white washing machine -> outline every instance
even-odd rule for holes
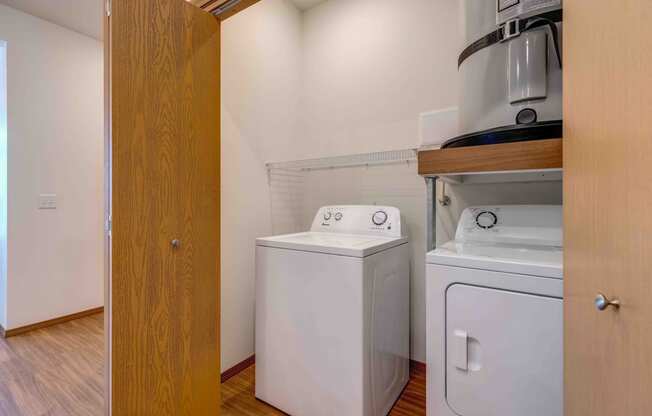
[[[256,397],[293,416],[383,416],[387,414],[409,380],[409,259],[407,239],[402,235],[400,212],[397,208],[370,206],[342,206],[320,208],[309,232],[257,239],[256,255]]]
[[[428,415],[438,416],[563,416],[563,301],[562,258],[562,210],[560,206],[498,206],[494,207],[475,207],[464,210],[454,240],[427,254],[427,385]]]

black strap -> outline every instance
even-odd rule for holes
[[[556,55],[560,69],[562,66],[562,61],[560,48],[559,43],[559,36],[558,29],[554,21],[543,17],[535,17],[528,20],[524,31],[529,31],[541,27],[548,27],[552,33],[553,41],[554,46]]]
[[[561,68],[561,55],[559,45],[559,37],[557,28],[555,23],[563,21],[563,11],[560,9],[533,16],[519,21],[519,32],[525,32],[539,27],[546,26],[550,27],[552,34],[558,60]],[[469,57],[475,53],[483,49],[491,46],[504,40],[505,38],[504,27],[502,26],[496,30],[481,38],[471,44],[463,50],[458,59],[458,67]]]

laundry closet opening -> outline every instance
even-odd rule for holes
[[[317,1],[263,0],[222,23],[222,263],[221,366],[227,377],[253,363],[255,339],[255,312],[256,238],[309,230],[316,213],[324,206],[361,205],[393,206],[400,210],[409,245],[410,269],[410,359],[415,363],[426,363],[426,252],[433,248],[431,243],[451,240],[465,207],[487,204],[561,204],[561,174],[539,181],[524,177],[509,180],[448,183],[445,188],[418,175],[417,150],[438,140],[454,137],[457,132],[459,90],[457,61],[462,43],[458,2],[416,0],[407,5],[390,0],[333,0]],[[433,210],[434,196],[444,193],[451,203]]]

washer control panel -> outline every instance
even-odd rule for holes
[[[401,237],[402,233],[400,212],[397,208],[381,206],[328,206],[320,209],[315,217],[310,231],[346,233],[353,234],[374,235],[392,237]]]
[[[509,243],[520,244],[528,244],[554,246],[562,247],[562,206],[529,205],[525,206],[513,205],[511,206],[483,206],[467,208],[461,215],[456,234],[456,241],[463,242]]]

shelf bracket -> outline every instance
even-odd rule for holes
[[[441,181],[441,186],[438,191],[437,202],[442,206],[450,206],[451,202],[451,201],[450,197],[446,194],[446,188],[447,182],[445,181]],[[436,182],[435,185],[436,187]]]

